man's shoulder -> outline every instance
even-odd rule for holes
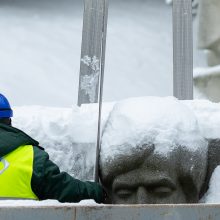
[[[40,160],[44,159],[48,159],[49,157],[48,153],[44,150],[44,148],[38,145],[37,146],[33,145],[34,157],[34,159]]]
[[[22,131],[18,129],[7,125],[1,124],[0,125],[0,155],[1,157],[11,152],[21,146],[25,145],[29,145],[38,146],[39,144],[39,143]]]

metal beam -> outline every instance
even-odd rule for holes
[[[193,99],[193,42],[192,19],[192,0],[173,0],[173,88],[174,96],[181,100],[189,100]]]
[[[70,204],[66,206],[37,207],[21,206],[23,201],[20,202],[20,207],[16,206],[0,207],[0,219],[3,220],[46,220],[95,220],[99,219],[112,220],[147,220],[213,220],[220,220],[220,204],[210,205],[206,204],[200,205],[191,204],[181,205],[128,205],[100,206],[102,205],[97,206],[93,205],[89,206],[72,205]]]

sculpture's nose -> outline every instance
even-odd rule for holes
[[[137,199],[136,197],[137,201],[137,204],[146,204],[150,203],[150,199],[147,191],[145,187],[141,186],[139,188],[138,186],[137,193]]]

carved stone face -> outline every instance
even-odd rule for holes
[[[177,150],[166,157],[148,152],[144,152],[135,154],[131,157],[119,157],[104,170],[102,177],[103,185],[105,186],[110,197],[111,203],[116,204],[161,204],[184,203],[195,203],[199,201],[199,194],[206,172],[206,162],[202,165],[197,156],[187,151]]]
[[[151,155],[144,162],[141,166],[122,174],[115,177],[112,184],[112,202],[116,204],[139,204],[172,203],[187,203],[181,184],[178,180],[178,176],[176,172],[175,167],[170,164],[169,161],[158,158],[155,158],[155,156]]]

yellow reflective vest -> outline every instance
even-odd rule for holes
[[[20,146],[20,147],[1,158],[0,159],[0,198],[17,199],[29,199],[38,200],[37,196],[33,193],[31,186],[31,182],[33,170],[33,159],[34,157],[33,146],[29,145],[24,145],[26,146]]]

